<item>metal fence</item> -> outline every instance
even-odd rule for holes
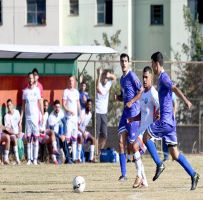
[[[193,104],[192,110],[187,110],[183,103],[177,98],[178,105],[176,119],[177,117],[177,134],[179,141],[179,148],[183,151],[189,153],[198,153],[203,152],[203,62],[165,62],[164,65],[165,71],[167,71],[171,78],[183,91],[185,93],[190,96],[190,100]],[[115,146],[116,134],[112,134],[111,132],[115,133],[119,120],[122,110],[122,104],[114,101],[114,93],[119,92],[119,80],[122,74],[119,61],[106,62],[102,60],[102,62],[94,60],[95,61],[78,61],[79,71],[80,79],[81,81],[81,77],[86,78],[87,83],[89,86],[89,93],[91,98],[95,99],[95,87],[96,83],[97,69],[100,67],[113,70],[115,74],[118,78],[116,82],[112,87],[109,102],[108,120],[109,134],[109,146]],[[145,66],[151,66],[151,61],[131,61],[130,65],[132,69],[138,76],[142,81],[142,71]],[[94,123],[92,131],[96,134],[95,127],[95,123]],[[156,86],[156,78],[154,78],[154,83]]]

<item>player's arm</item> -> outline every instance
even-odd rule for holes
[[[81,101],[77,100],[77,104],[78,114],[79,118],[81,115],[81,109],[80,102]]]
[[[97,69],[97,75],[96,86],[96,90],[99,94],[103,94],[102,93],[99,86],[101,81],[102,69],[100,68]]]
[[[132,105],[134,103],[138,100],[139,100],[141,96],[143,91],[144,91],[144,89],[142,86],[139,91],[138,89],[137,95],[134,97],[128,102],[127,101],[126,105],[129,109]]]
[[[19,127],[22,127],[22,122],[25,111],[25,103],[26,103],[24,99],[22,102],[21,115],[20,116]]]
[[[116,93],[114,97],[116,101],[121,101],[119,102],[123,101],[123,94],[121,90],[119,95],[117,94]]]
[[[73,112],[71,112],[73,111],[69,109],[68,106],[67,100],[63,99],[62,102],[62,103],[64,110],[72,115],[76,114]]]
[[[116,78],[115,74],[108,72],[107,73],[106,77],[111,80],[114,81],[116,80]]]
[[[182,92],[179,88],[178,89],[176,85],[173,85],[172,87],[172,91],[180,98],[182,99],[189,109],[191,108],[192,104]]]

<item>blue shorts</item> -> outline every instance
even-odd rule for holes
[[[136,141],[136,140],[139,135],[138,131],[139,125],[139,121],[134,121],[130,123],[127,123],[127,119],[124,114],[123,114],[120,120],[118,130],[118,134],[123,134],[121,133],[126,132],[128,133],[128,137],[127,139],[129,143],[131,143],[135,141]]]
[[[166,123],[159,120],[158,120],[148,126],[147,130],[150,135],[156,139],[162,139],[164,140],[166,144],[170,144],[174,145],[177,144],[176,126],[172,126],[172,125]]]

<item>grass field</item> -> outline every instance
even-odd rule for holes
[[[152,182],[152,178],[155,172],[155,168],[154,164],[149,156],[145,156],[143,160],[145,167],[146,174],[148,178],[149,187],[145,188],[133,189],[132,186],[135,176],[135,170],[134,163],[127,163],[128,179],[126,182],[118,182],[117,180],[120,174],[119,164],[102,163],[90,164],[64,165],[56,166],[49,164],[41,164],[37,166],[27,166],[23,164],[20,166],[0,166],[0,200],[13,200],[11,199],[22,200],[26,199],[33,200],[63,200],[67,199],[86,200],[126,200],[152,200],[156,199],[161,200],[203,200],[203,155],[191,155],[187,157],[200,174],[201,178],[199,182],[198,187],[195,191],[190,191],[191,182],[190,178],[180,166],[175,162],[170,161],[166,163],[166,169],[156,182]],[[84,177],[86,181],[86,189],[84,193],[79,194],[73,193],[71,181],[76,175],[80,175]]]

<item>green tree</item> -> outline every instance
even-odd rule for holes
[[[198,124],[199,116],[199,104],[200,100],[203,96],[203,86],[202,88],[203,82],[203,67],[202,63],[195,62],[193,63],[188,63],[183,66],[181,65],[180,64],[181,72],[178,77],[178,83],[180,88],[189,99],[191,99],[193,104],[192,112],[185,112],[186,108],[182,101],[181,103],[180,101],[177,117],[178,122],[187,123],[191,123]],[[189,7],[184,6],[183,10],[184,12],[185,26],[190,35],[189,44],[182,44],[182,49],[183,53],[187,56],[188,60],[193,61],[202,61],[203,57],[203,37],[200,29],[200,25],[198,21],[198,19],[193,19],[191,12]],[[181,59],[180,55],[178,52],[176,55],[176,59],[180,61]]]

